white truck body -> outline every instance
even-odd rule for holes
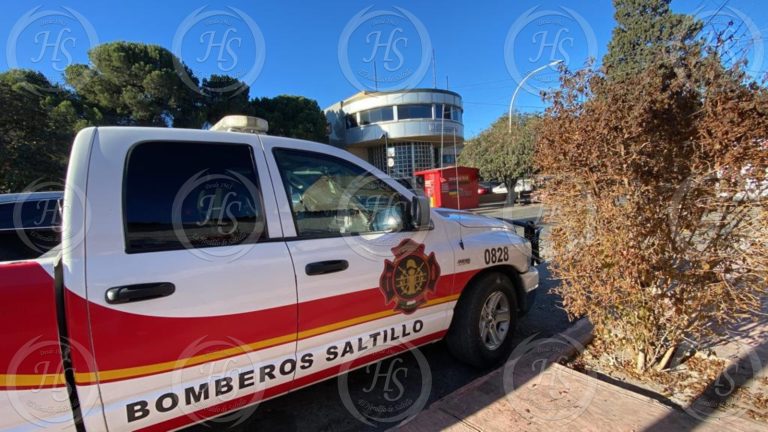
[[[338,148],[304,141],[256,134],[156,128],[104,127],[84,129],[77,135],[70,160],[64,197],[62,248],[39,259],[0,264],[0,288],[5,296],[0,313],[6,339],[0,357],[3,380],[0,391],[0,430],[74,430],[76,422],[87,431],[158,430],[178,429],[271,398],[444,337],[449,328],[458,299],[469,282],[488,271],[503,272],[513,281],[518,294],[517,307],[524,311],[539,282],[529,243],[503,221],[462,212],[432,209],[430,227],[409,228],[403,212],[393,211],[367,213],[360,197],[379,200],[378,187],[390,201],[410,203],[414,194],[366,162]],[[355,179],[359,190],[333,195],[345,169],[363,173]],[[207,160],[218,169],[202,169],[181,183],[174,175]],[[308,168],[307,158],[316,158],[316,170]],[[335,199],[332,207],[322,201],[324,195]],[[400,230],[372,229],[392,224]],[[220,169],[232,160],[235,168]]]

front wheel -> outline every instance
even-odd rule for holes
[[[517,315],[517,307],[514,286],[509,277],[501,273],[489,273],[472,282],[460,298],[454,312],[454,316],[446,338],[446,342],[451,353],[458,359],[466,363],[483,368],[493,366],[505,360],[513,348],[512,341]]]

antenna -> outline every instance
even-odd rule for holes
[[[439,167],[443,169],[443,165],[444,143],[444,120],[445,108],[445,104],[442,104],[441,109],[441,122],[440,145],[440,156]]]
[[[446,90],[450,89],[449,88],[449,84],[448,75],[446,75]]]
[[[378,91],[378,87],[377,72],[376,62],[374,60],[373,64],[374,80],[374,82],[375,90]]]
[[[457,202],[459,209],[462,209],[460,201],[460,194],[458,170],[457,157],[456,133],[456,129],[453,128],[453,138],[454,160],[455,177],[457,196]]]
[[[453,131],[453,136],[454,158],[455,158],[454,165],[456,186],[457,200],[457,207],[462,210],[460,199],[461,191],[459,187],[459,182],[457,158],[456,133],[456,129],[454,126]],[[459,245],[462,250],[465,248],[463,240],[462,228],[461,223],[458,224],[459,238]]]
[[[432,58],[433,78],[433,88],[437,88],[436,69],[436,65],[435,50],[436,49],[432,48]]]

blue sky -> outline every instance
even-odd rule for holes
[[[62,69],[72,63],[87,63],[87,49],[95,43],[124,40],[158,44],[175,51],[200,79],[214,73],[224,73],[239,77],[250,84],[252,97],[294,93],[316,99],[322,108],[366,88],[432,87],[436,77],[437,87],[458,91],[464,98],[465,136],[472,137],[505,112],[518,82],[530,72],[555,60],[565,61],[570,68],[581,68],[588,57],[603,58],[614,24],[610,0],[574,1],[479,1],[407,2],[335,1],[319,2],[284,0],[267,2],[250,0],[208,1],[72,1],[6,2],[0,21],[0,42],[5,41],[0,70],[15,66],[40,70],[53,81],[62,81]],[[674,0],[672,6],[675,11],[699,14],[709,25],[709,31],[730,27],[739,40],[732,43],[734,54],[745,50],[753,73],[768,70],[763,33],[768,33],[768,7],[764,1],[742,0],[720,0]],[[547,68],[529,78],[515,101],[516,110],[539,111],[545,107],[537,92],[555,85],[556,75]],[[435,55],[436,73],[432,69],[432,51]]]

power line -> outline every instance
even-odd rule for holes
[[[494,84],[496,83],[509,81],[515,79],[510,77],[510,78],[496,80],[481,82],[472,83],[456,86],[454,86],[454,89],[459,88],[464,88],[488,84]]]
[[[466,101],[462,102],[465,104],[482,105],[495,106],[499,106],[508,107],[508,104],[497,103],[485,102],[479,102]],[[545,108],[548,106],[544,105],[521,105],[517,104],[514,106],[518,107],[527,108]]]
[[[711,15],[708,21],[704,25],[702,28],[706,28],[712,21],[722,10],[727,4],[731,0],[725,0],[721,5],[715,12],[715,13]]]

